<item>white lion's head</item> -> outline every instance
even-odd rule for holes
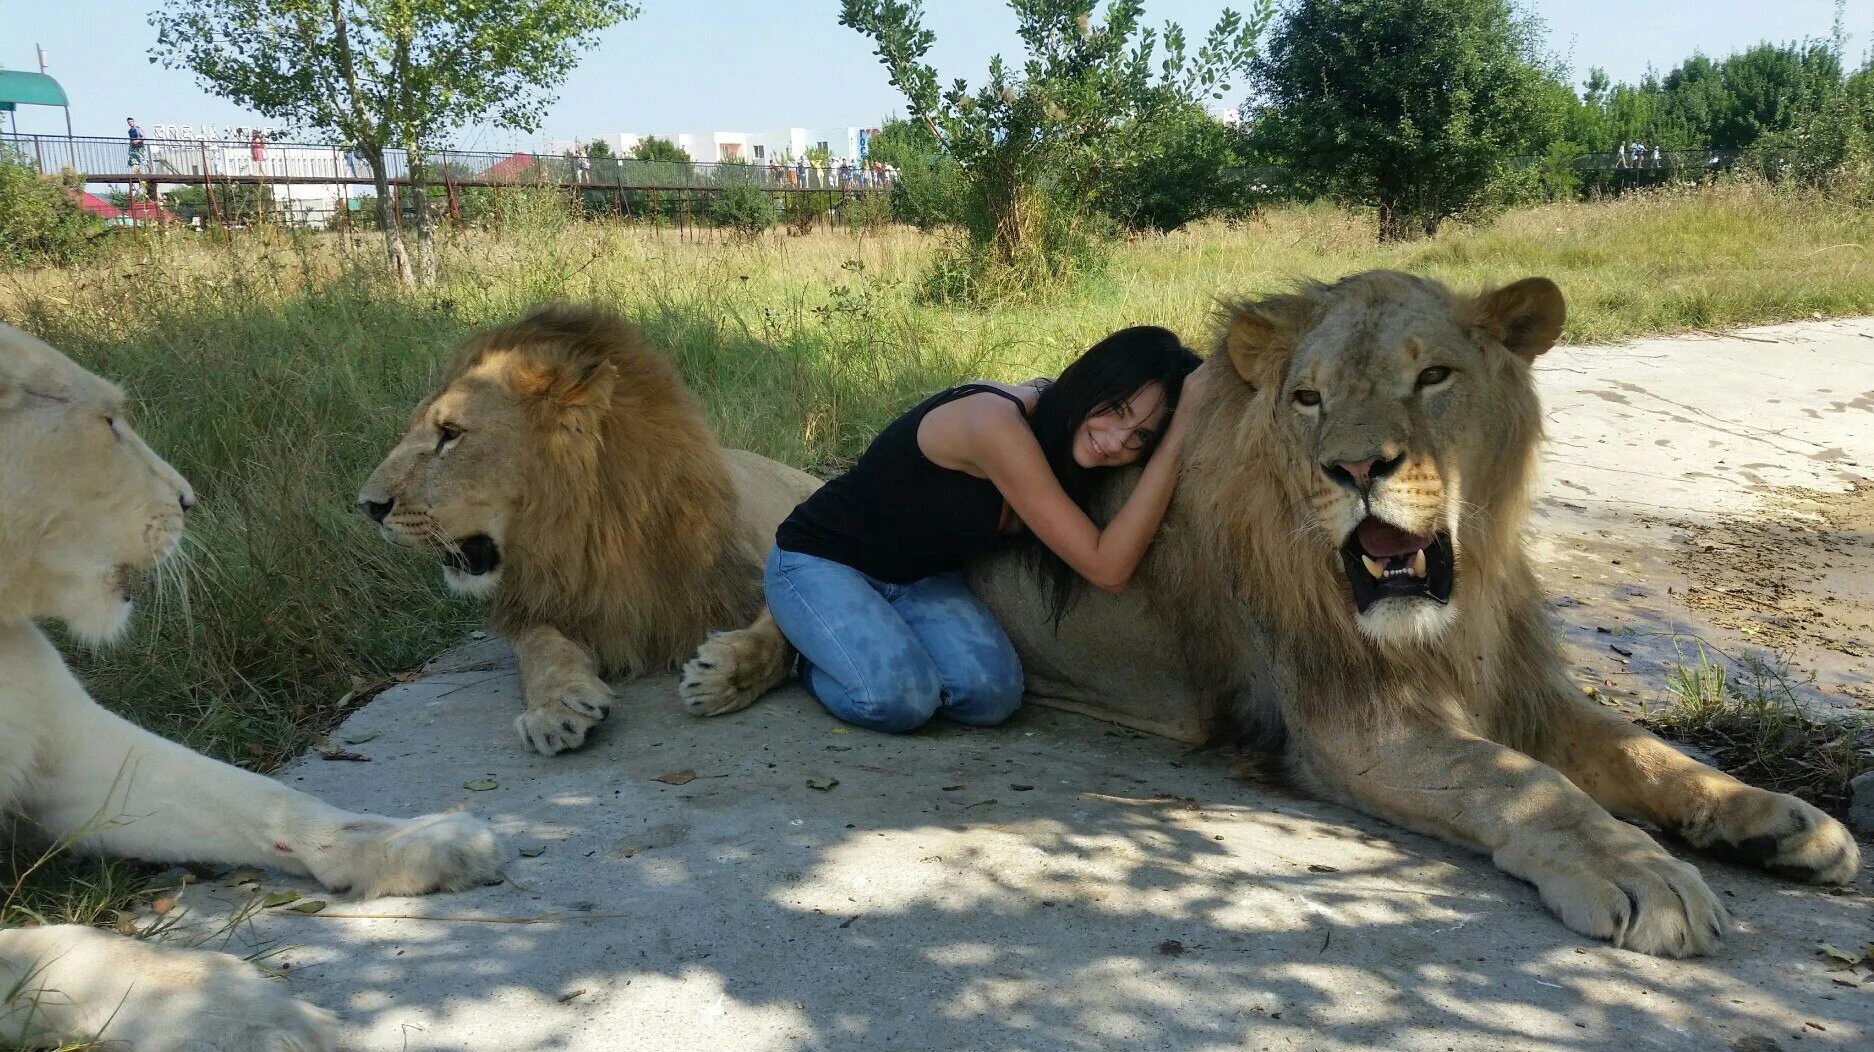
[[[62,619],[80,638],[102,642],[119,635],[129,619],[131,580],[171,555],[181,537],[185,513],[196,500],[188,482],[145,444],[126,420],[125,397],[114,385],[91,374],[42,341],[15,328],[0,323],[0,623],[36,618]]]

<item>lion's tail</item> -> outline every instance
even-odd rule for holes
[[[678,693],[686,711],[697,716],[719,715],[744,709],[786,679],[791,672],[795,652],[781,632],[768,609],[764,607],[753,623],[744,629],[710,634],[684,667]]]

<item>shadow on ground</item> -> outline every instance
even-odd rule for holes
[[[524,753],[509,724],[520,705],[517,678],[498,643],[449,654],[431,676],[387,692],[341,731],[372,763],[300,762],[282,777],[342,805],[401,814],[466,803],[534,856],[513,861],[508,884],[450,897],[333,904],[323,916],[265,913],[245,935],[279,943],[297,991],[345,1017],[348,1047],[435,1049],[1044,1049],[1179,1048],[1587,1049],[1613,1047],[1710,1049],[1755,1036],[1809,1047],[1862,1046],[1874,1029],[1874,987],[1827,969],[1815,944],[1859,945],[1874,934],[1874,913],[1863,895],[1830,896],[1708,861],[1700,866],[1740,923],[1719,957],[1686,963],[1658,960],[1577,938],[1487,860],[1333,806],[1283,797],[1229,778],[1227,760],[1076,717],[1033,709],[1000,730],[941,727],[905,738],[845,729],[794,688],[730,717],[701,722],[678,714],[667,677],[630,685],[610,723],[583,752],[550,759]]]

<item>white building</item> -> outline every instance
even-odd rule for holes
[[[281,180],[329,179],[346,180],[370,176],[362,162],[348,161],[341,146],[289,145],[271,141],[272,129],[260,128],[263,138],[260,161],[253,160],[251,138],[254,129],[249,127],[155,123],[145,132],[151,141],[145,169],[161,187],[163,173],[191,176],[258,176]],[[297,222],[314,221],[331,215],[350,196],[374,190],[340,183],[283,182],[270,183],[272,200],[284,215]]]
[[[791,128],[775,132],[720,131],[657,133],[657,137],[671,140],[699,164],[735,161],[754,163],[789,161],[802,157],[809,149],[824,148],[835,158],[861,159],[868,141],[879,129],[846,127],[829,129]],[[579,142],[604,141],[616,155],[628,155],[650,133],[613,132],[576,141],[555,139],[547,144],[547,153],[562,153],[576,148]]]

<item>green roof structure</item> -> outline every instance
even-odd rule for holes
[[[62,86],[51,76],[40,73],[0,69],[0,112],[14,112],[19,105],[57,106],[65,109],[69,136],[70,132],[69,100]]]

